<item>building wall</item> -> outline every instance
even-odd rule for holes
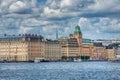
[[[61,55],[62,57],[61,52],[61,45],[57,42],[45,42],[45,60],[52,61],[56,61],[61,60]]]
[[[10,61],[27,61],[28,59],[28,49],[26,43],[20,42],[0,42],[0,60],[3,61],[3,60]]]
[[[28,56],[30,61],[34,61],[36,59],[42,59],[40,60],[44,59],[45,55],[45,43],[43,42],[38,41],[36,42],[27,42],[28,46]]]
[[[114,48],[112,49],[107,49],[107,59],[110,60],[116,60],[115,53],[116,53]]]
[[[79,47],[82,43],[82,34],[74,34],[74,38],[76,38],[79,45]]]
[[[81,50],[80,54],[81,53],[80,55],[83,56],[88,56],[92,57],[93,53],[93,46],[91,45],[82,45]]]
[[[79,48],[77,40],[78,39],[72,38],[68,39],[63,39],[60,41],[61,45],[61,52],[63,57],[74,57],[78,56],[79,52]]]
[[[39,58],[40,59],[44,59],[45,55],[45,47],[44,42],[37,41],[39,42],[0,42],[0,60],[15,61],[34,61],[34,59]]]
[[[70,57],[74,57],[78,56],[79,49],[77,48],[79,47],[69,46],[65,46],[67,47],[62,47],[61,53],[62,51],[62,56]]]
[[[93,54],[92,58],[94,59],[92,60],[106,60],[107,52],[106,53],[106,48],[104,46],[102,47],[103,46],[99,47],[94,46]]]

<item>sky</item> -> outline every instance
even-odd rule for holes
[[[7,34],[30,34],[28,33],[35,34],[40,34],[46,38],[53,39],[57,38],[56,37],[56,29],[58,30],[59,38],[62,37],[68,37],[69,35],[70,34],[74,32],[74,29],[76,25],[80,25],[81,30],[83,35],[83,38],[94,39],[120,39],[120,0],[0,0],[0,35]]]

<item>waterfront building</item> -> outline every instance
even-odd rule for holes
[[[95,60],[106,60],[107,55],[106,48],[106,47],[101,44],[103,43],[94,43],[94,46],[92,59]]]
[[[74,34],[70,34],[69,37],[70,38],[65,39],[67,38],[61,39],[59,40],[62,46],[61,51],[62,55],[62,59],[65,60],[73,61],[75,59],[79,59],[80,57],[81,50],[82,44],[82,33],[80,29],[80,26],[76,25],[78,26],[75,26],[75,29]]]
[[[32,41],[28,41],[30,42],[27,42],[28,48],[27,46],[28,50],[28,61],[41,60],[45,60],[45,43],[42,41],[34,41],[36,42]]]
[[[82,60],[83,58],[86,59],[90,59],[91,55],[92,57],[93,51],[93,41],[89,39],[83,39],[82,37],[82,33],[80,28],[81,27],[77,25],[75,28],[74,35],[73,33],[73,38],[76,38],[78,42],[79,48],[78,57],[79,55]]]
[[[45,43],[45,53],[44,51],[45,55],[45,60],[50,61],[57,61],[61,60],[62,55],[61,54],[61,46],[59,42],[57,41],[59,40],[46,40]]]
[[[30,35],[32,34],[24,34],[26,35],[21,35],[17,36],[13,35],[13,36],[8,35],[2,36],[0,38],[0,61],[32,61],[36,58],[40,58],[43,57],[44,54],[42,50],[43,50],[44,47],[40,45],[43,43],[41,42],[43,38],[42,36],[32,35],[34,34]]]
[[[61,49],[62,59],[65,60],[69,61],[67,60],[72,61],[75,59],[81,58],[80,57],[80,55],[82,43],[82,33],[80,29],[80,26],[76,25],[78,26],[75,26],[75,29],[74,34],[70,34],[69,37],[70,38],[65,38],[59,39],[59,40],[61,44]]]
[[[116,60],[116,54],[115,56],[116,53],[116,49],[113,47],[106,46],[108,47],[106,47],[107,53],[107,60],[112,60],[110,61]]]
[[[120,60],[120,56],[119,58],[120,54],[120,45],[119,47],[120,44],[118,43],[111,43],[113,44],[109,44],[106,48],[107,49],[107,53],[108,57],[107,55],[108,60]]]
[[[76,38],[61,38],[63,39],[59,39],[61,46],[61,50],[62,58],[63,60],[72,61],[79,56],[79,48],[78,43]]]
[[[85,58],[85,57],[89,59],[92,58],[93,54],[93,47],[94,49],[93,45],[84,44],[83,46],[82,44],[81,51],[81,55],[80,55],[84,60]]]
[[[28,61],[28,49],[26,43],[20,42],[0,42],[0,61]]]
[[[62,56],[62,58],[66,59],[65,58],[71,61],[71,60],[78,59],[83,59],[84,56],[84,60],[87,56],[87,59],[90,59],[91,55],[92,57],[93,51],[93,41],[89,39],[82,39],[82,33],[80,29],[80,26],[76,25],[78,26],[75,26],[75,29],[74,34],[70,34],[69,37],[70,38],[65,38],[58,40],[61,42],[62,46],[61,50]]]
[[[78,25],[76,26],[75,27],[74,34],[70,34],[69,38],[70,36],[71,40],[72,38],[77,39],[78,49],[78,56],[80,57],[82,53],[81,54],[82,46],[82,33],[79,25]]]
[[[82,45],[81,54],[82,52],[81,56],[86,56],[87,57],[92,58],[93,54],[93,40],[89,39],[82,39]],[[84,58],[85,57],[83,57],[83,58]]]

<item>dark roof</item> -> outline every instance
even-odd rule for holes
[[[103,47],[102,43],[94,43],[93,45],[97,47]]]
[[[46,39],[46,43],[54,44],[58,44],[60,42],[57,40]]]
[[[25,34],[13,35],[9,35],[5,34],[4,36],[0,36],[0,42],[5,42],[18,41],[23,41],[24,38],[25,40],[26,41],[34,41],[43,40],[44,39],[41,35],[33,34]]]
[[[106,49],[113,49],[113,47],[111,46],[106,46]]]
[[[119,44],[115,43],[111,44],[110,44],[105,48],[107,49],[111,49],[116,48],[116,50],[119,46]]]

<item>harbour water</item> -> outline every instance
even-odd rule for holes
[[[40,63],[0,63],[0,80],[120,80],[120,63],[108,62],[44,62]]]

